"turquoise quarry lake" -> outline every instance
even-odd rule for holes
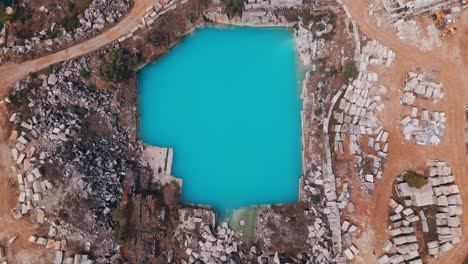
[[[229,27],[224,28],[207,27],[197,30],[188,36],[168,53],[155,62],[144,67],[138,74],[140,125],[140,136],[144,142],[151,145],[174,148],[172,175],[183,179],[182,198],[183,202],[212,205],[222,216],[236,208],[262,204],[298,202],[298,184],[301,173],[301,152],[300,87],[298,80],[303,80],[296,63],[293,32],[287,29],[273,28]]]

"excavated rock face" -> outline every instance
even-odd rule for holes
[[[128,216],[128,223],[127,227],[128,239],[126,245],[127,249],[125,255],[131,263],[165,263],[169,259],[173,259],[183,251],[174,253],[179,247],[175,242],[174,235],[174,231],[178,223],[178,209],[180,198],[180,187],[175,183],[166,185],[157,192],[150,191],[142,188],[138,194],[134,194],[127,200]],[[144,177],[140,177],[140,181],[145,181]],[[154,188],[155,186],[149,187]]]

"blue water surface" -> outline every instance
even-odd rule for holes
[[[158,146],[174,148],[173,175],[183,179],[182,198],[184,202],[211,205],[220,213],[236,208],[259,204],[298,202],[298,183],[301,172],[301,142],[300,103],[295,52],[292,32],[286,29],[235,27],[222,28],[208,27],[197,30],[155,63],[147,65],[139,73],[138,80],[139,84],[140,136],[145,143]]]

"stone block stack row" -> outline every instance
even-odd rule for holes
[[[409,72],[406,81],[405,86],[403,89],[404,94],[403,95],[401,101],[402,104],[413,105],[415,98],[419,97],[423,98],[427,100],[431,99],[435,101],[442,99],[444,97],[443,84],[434,82],[430,80],[431,74],[427,73],[421,73]]]
[[[434,199],[438,207],[438,212],[436,215],[436,229],[438,240],[427,242],[430,255],[435,255],[449,251],[455,244],[459,243],[462,235],[462,230],[460,224],[462,213],[462,202],[458,185],[455,184],[451,171],[451,167],[444,161],[432,160],[428,162],[429,170],[429,179],[435,196]]]
[[[396,55],[392,51],[374,40],[367,42],[362,49],[358,62],[359,74],[345,89],[343,96],[338,99],[338,109],[334,113],[334,123],[331,129],[334,134],[334,148],[337,153],[344,154],[344,142],[349,134],[349,152],[355,156],[357,162],[360,166],[367,160],[372,161],[372,168],[368,170],[359,169],[359,175],[364,184],[367,189],[372,190],[375,188],[375,179],[381,178],[383,174],[383,166],[388,157],[388,142],[389,134],[378,121],[375,112],[383,110],[385,98],[380,95],[373,95],[377,91],[386,91],[385,87],[377,84],[379,79],[377,73],[368,71],[368,65],[390,65]],[[359,143],[363,137],[367,138],[367,145],[369,150],[363,151]]]
[[[43,173],[42,164],[44,164],[48,154],[42,151],[38,156],[37,148],[33,142],[40,136],[36,128],[38,122],[35,117],[23,121],[19,113],[15,113],[11,116],[10,121],[18,126],[21,131],[13,130],[10,139],[15,142],[14,146],[11,150],[11,154],[16,166],[17,173],[16,177],[19,189],[18,206],[12,210],[13,214],[16,219],[20,218],[31,210],[34,209],[38,202],[42,200],[44,193],[54,188],[52,182],[43,178]],[[64,133],[63,139],[66,140],[66,136]],[[52,132],[51,135],[57,135]]]
[[[381,65],[390,66],[395,58],[396,54],[392,50],[381,44],[375,40],[367,42],[365,46],[363,46],[360,56],[358,60],[358,68],[360,72],[368,72],[368,65]]]
[[[389,217],[391,224],[389,228],[389,232],[392,238],[383,244],[383,250],[387,253],[378,258],[378,263],[382,264],[391,263],[423,263],[419,255],[421,245],[417,242],[416,225],[421,224],[423,237],[427,237],[431,232],[435,232],[438,239],[430,241],[424,241],[427,245],[428,255],[435,255],[449,251],[455,244],[459,243],[462,235],[462,230],[460,225],[462,213],[462,202],[458,187],[454,182],[454,178],[451,173],[451,168],[445,161],[433,160],[429,160],[427,163],[428,168],[427,183],[419,188],[408,186],[401,176],[397,178],[397,182],[394,186],[398,198],[405,198],[404,205],[391,198],[389,203],[392,213]],[[437,212],[430,209],[433,205],[437,205]]]

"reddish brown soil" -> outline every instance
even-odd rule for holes
[[[461,34],[444,41],[442,47],[429,52],[422,52],[417,48],[401,42],[396,36],[394,32],[384,28],[377,28],[373,18],[367,15],[368,0],[344,0],[362,32],[370,37],[376,39],[397,53],[396,59],[390,68],[377,68],[382,82],[388,89],[387,96],[389,100],[379,118],[390,132],[389,143],[389,158],[382,180],[377,181],[377,186],[372,196],[360,192],[358,188],[354,188],[353,197],[356,207],[355,217],[359,219],[363,232],[356,243],[361,252],[357,257],[357,263],[374,263],[381,252],[382,243],[389,238],[387,231],[388,203],[394,178],[402,171],[406,169],[424,170],[426,159],[439,159],[448,161],[461,191],[464,213],[462,228],[468,231],[468,180],[466,176],[468,163],[468,156],[465,151],[464,143],[464,108],[468,101],[467,85],[468,77],[466,70],[468,59],[466,48],[468,44],[467,34]],[[423,146],[415,145],[405,141],[398,122],[407,109],[399,103],[400,95],[398,88],[404,86],[404,79],[408,71],[415,69],[420,66],[423,71],[434,71],[439,79],[444,85],[446,92],[444,100],[430,106],[435,111],[444,111],[448,114],[447,124],[441,144],[435,146]],[[462,263],[468,253],[468,247],[464,246],[468,241],[468,236],[464,235],[461,242],[454,247],[450,252],[437,259],[432,259],[432,263]],[[457,16],[459,32],[467,32],[468,28],[467,10]]]

